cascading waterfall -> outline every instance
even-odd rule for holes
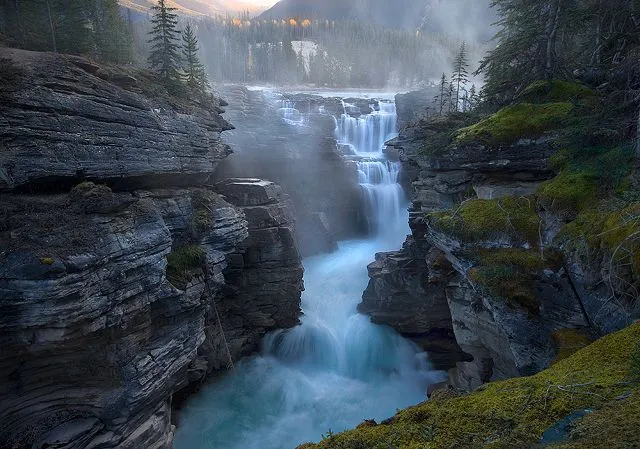
[[[262,355],[241,361],[234,370],[219,382],[204,389],[199,396],[191,401],[183,413],[174,444],[175,449],[292,449],[303,442],[320,440],[324,433],[341,431],[356,425],[364,419],[385,419],[397,410],[424,400],[427,384],[442,380],[442,373],[430,371],[426,357],[417,347],[388,328],[372,324],[369,318],[358,314],[356,309],[368,280],[367,268],[375,253],[399,248],[408,230],[406,209],[402,190],[397,182],[400,165],[386,161],[383,154],[384,142],[396,132],[395,104],[380,102],[372,113],[354,118],[345,113],[337,122],[336,132],[339,141],[352,147],[357,161],[359,179],[370,210],[372,237],[367,240],[341,243],[337,252],[305,259],[305,288],[302,303],[304,314],[298,327],[275,332],[264,338]],[[283,111],[283,121],[291,120],[293,111]]]
[[[370,114],[360,115],[357,107],[343,102],[344,112],[337,122],[336,135],[338,143],[349,148],[357,163],[359,181],[366,202],[370,233],[374,236],[393,235],[401,234],[407,227],[407,219],[403,192],[398,180],[401,164],[388,161],[383,153],[386,142],[397,135],[397,118],[395,102],[377,102]]]

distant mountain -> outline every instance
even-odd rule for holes
[[[476,41],[487,41],[493,33],[491,25],[495,17],[489,6],[489,0],[282,0],[258,17],[265,19],[296,17],[302,17],[323,20],[348,20],[367,21],[374,24],[391,28],[418,29],[423,31],[455,35],[464,39]]]
[[[394,28],[413,28],[420,23],[419,19],[422,15],[425,5],[425,0],[321,0],[282,0],[265,12],[261,14],[260,18],[267,19],[289,17],[303,17],[316,19],[368,21],[372,23]]]
[[[168,0],[167,4],[178,9],[182,14],[196,16],[209,16],[248,11],[256,13],[265,8],[256,7],[254,3],[249,0]],[[157,4],[157,0],[119,0],[119,3],[124,7],[130,8],[139,12],[147,12],[151,6]]]

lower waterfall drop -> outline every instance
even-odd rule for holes
[[[372,237],[366,240],[342,242],[336,252],[305,259],[305,290],[302,300],[303,315],[299,327],[277,331],[264,338],[262,355],[243,360],[220,381],[203,389],[199,396],[191,400],[181,415],[174,443],[175,449],[293,449],[299,444],[321,440],[323,435],[339,432],[355,426],[365,419],[381,420],[392,416],[398,408],[404,408],[425,400],[427,384],[442,381],[442,373],[431,371],[425,354],[390,328],[373,324],[368,317],[358,314],[357,307],[368,281],[367,267],[377,252],[394,250],[400,247],[408,231],[408,219],[403,192],[398,182],[399,164],[387,161],[382,152],[384,142],[395,133],[395,105],[386,102],[377,112],[353,120],[344,116],[338,122],[337,136],[341,143],[353,146],[359,179],[368,207]],[[341,126],[349,126],[348,133]]]

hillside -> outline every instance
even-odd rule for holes
[[[258,7],[254,3],[240,0],[170,0],[167,2],[170,6],[178,8],[182,14],[201,16],[207,16],[230,13],[248,11],[256,13],[260,11]],[[148,11],[151,6],[156,3],[154,0],[119,0],[121,5],[140,12]]]
[[[282,0],[259,16],[260,18],[307,17],[316,19],[365,21],[391,28],[420,29],[424,32],[454,35],[470,41],[487,41],[495,32],[491,26],[495,18],[487,0],[399,0],[392,2],[385,0],[354,0],[347,2],[340,0],[325,0],[321,2],[314,0]]]

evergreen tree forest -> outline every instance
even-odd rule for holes
[[[201,45],[201,56],[211,78],[217,82],[235,82],[282,85],[312,84],[319,87],[385,87],[408,88],[418,86],[438,78],[443,67],[450,67],[452,56],[459,50],[460,42],[458,38],[442,34],[429,35],[405,30],[394,30],[359,22],[319,21],[306,19],[266,20],[251,19],[248,15],[241,18],[211,18],[198,20],[193,26]],[[479,60],[487,48],[483,43],[467,44],[468,60]],[[137,29],[139,43],[148,32],[148,25],[143,22]],[[141,47],[140,52],[144,53],[149,50]]]
[[[493,0],[492,7],[497,9],[499,30],[495,39],[497,45],[487,55],[480,64],[479,71],[485,78],[484,94],[487,100],[497,105],[511,102],[536,80],[576,80],[595,87],[602,86],[625,103],[637,101],[640,87],[640,0]]]
[[[30,50],[89,55],[97,60],[120,63],[128,62],[133,59],[132,48],[132,35],[131,25],[122,16],[117,0],[0,0],[0,42],[10,46]]]

